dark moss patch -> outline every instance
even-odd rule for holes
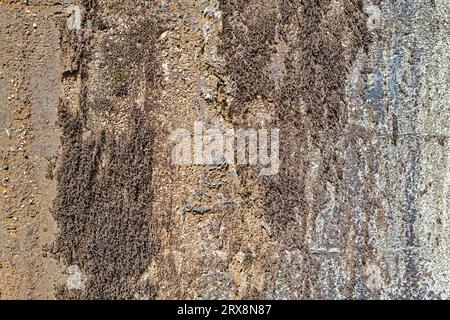
[[[144,6],[119,7],[100,1],[85,1],[86,20],[90,20],[95,31],[83,35],[84,42],[80,59],[81,90],[79,108],[61,102],[59,109],[59,125],[62,131],[61,142],[61,153],[56,174],[57,184],[57,196],[53,208],[54,216],[59,228],[54,247],[54,254],[68,266],[77,265],[87,278],[85,290],[69,290],[65,285],[58,289],[58,297],[62,299],[122,299],[151,298],[155,295],[156,286],[141,279],[159,250],[158,223],[152,212],[152,159],[155,126],[151,123],[149,111],[155,107],[155,100],[159,93],[158,88],[160,70],[157,60],[157,40],[162,30],[155,16],[147,18]],[[122,15],[130,27],[125,31],[115,30],[112,36],[103,36],[106,29],[115,28],[114,14]],[[100,68],[91,68],[93,59],[99,56],[104,57]],[[143,99],[139,104],[135,100],[139,93]],[[139,19],[134,15],[139,8]]]
[[[281,129],[280,161],[281,167],[278,175],[260,179],[263,190],[264,219],[269,222],[277,240],[294,250],[300,249],[308,257],[309,241],[305,236],[308,228],[315,228],[308,223],[316,218],[308,215],[320,213],[327,203],[327,184],[333,185],[337,193],[346,193],[343,174],[345,159],[337,142],[343,140],[348,114],[345,98],[346,80],[357,52],[361,49],[366,49],[371,40],[366,29],[366,17],[362,10],[362,2],[358,0],[343,0],[341,8],[332,8],[337,2],[306,0],[279,0],[272,9],[264,5],[256,6],[253,1],[222,0],[220,9],[223,13],[224,27],[221,35],[223,43],[219,51],[225,59],[226,65],[223,72],[230,77],[234,85],[232,113],[231,118],[237,119],[245,117],[245,103],[261,97],[274,103],[278,120],[277,127]],[[330,217],[330,228],[324,230],[330,240],[324,246],[334,247],[334,242],[345,243],[345,233],[349,217]],[[307,297],[316,280],[314,271],[317,267],[315,260],[310,257],[304,261],[304,270],[309,270],[300,289],[300,295]],[[314,195],[312,200],[308,199],[305,182],[313,164],[318,167],[316,180],[310,190]],[[318,159],[312,159],[308,156],[319,150]],[[274,59],[281,59],[278,63],[273,63]],[[280,66],[283,70],[271,70]],[[253,179],[258,180],[257,175],[253,173]]]
[[[86,290],[68,292],[64,286],[59,293],[59,298],[118,299],[133,299],[137,294],[142,295],[139,281],[158,249],[158,244],[151,241],[154,224],[151,211],[152,195],[151,191],[153,134],[138,110],[133,111],[133,123],[127,135],[101,132],[84,140],[80,117],[69,115],[63,106],[59,112],[59,119],[63,132],[62,140],[63,152],[57,176],[58,186],[58,196],[54,203],[55,217],[60,230],[55,244],[57,254],[68,265],[78,265],[88,277]]]
[[[271,220],[282,228],[291,221],[295,220],[290,212],[304,201],[303,168],[308,168],[309,162],[290,157],[293,151],[306,150],[306,137],[312,134],[312,143],[324,150],[326,162],[320,175],[335,180],[338,176],[332,173],[334,165],[340,165],[334,150],[326,151],[325,146],[338,139],[346,125],[345,82],[354,57],[358,50],[366,47],[370,40],[366,28],[366,17],[362,10],[361,1],[351,0],[344,1],[342,11],[336,17],[327,17],[333,1],[291,0],[277,2],[276,9],[263,6],[252,7],[252,1],[243,1],[223,0],[220,9],[224,12],[223,44],[220,51],[226,61],[225,73],[230,76],[237,89],[233,92],[234,104],[232,110],[237,117],[244,116],[240,110],[245,102],[251,101],[259,96],[268,98],[274,101],[282,130],[281,149],[282,164],[280,178],[266,180],[268,214],[272,216]],[[288,46],[283,61],[285,71],[277,88],[269,74],[271,61],[276,51],[273,47],[282,43]]]
[[[252,100],[259,95],[269,98],[274,88],[274,83],[270,77],[268,68],[273,51],[272,45],[275,43],[276,27],[276,13],[271,11],[267,8],[258,7],[259,10],[253,11],[249,7],[249,1],[231,0],[220,1],[220,10],[224,13],[223,28],[221,32],[222,42],[219,48],[219,53],[225,58],[226,63],[224,72],[229,75],[236,88],[233,94],[234,102],[229,111],[233,114],[240,114],[244,103]]]

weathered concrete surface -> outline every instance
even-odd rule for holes
[[[362,299],[448,299],[450,295],[450,250],[449,199],[450,153],[448,140],[450,125],[448,78],[448,6],[446,1],[367,1],[347,0],[321,1],[247,0],[81,1],[0,1],[0,94],[2,189],[0,232],[0,298],[48,298],[167,299],[171,298]],[[172,146],[169,136],[173,129],[191,129],[197,119],[223,129],[243,127],[281,129],[281,171],[273,177],[259,177],[257,168],[245,166],[177,167],[170,162]],[[86,284],[79,290],[69,290],[64,272],[68,266],[79,266]],[[193,206],[205,209],[202,215],[187,209]],[[80,25],[75,16],[80,9]]]
[[[61,274],[55,260],[46,259],[43,247],[54,239],[56,229],[50,210],[56,191],[54,182],[46,178],[48,160],[57,155],[59,140],[59,131],[55,126],[56,115],[60,90],[59,33],[53,21],[61,8],[57,6],[41,6],[26,8],[17,4],[8,4],[2,1],[0,5],[0,50],[1,54],[0,69],[0,146],[1,211],[0,234],[0,297],[25,299],[34,298],[50,298],[54,296],[54,285]]]

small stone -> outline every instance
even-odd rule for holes
[[[211,211],[211,208],[202,207],[198,206],[188,205],[186,207],[186,211],[191,212],[195,214],[203,214],[207,213]]]
[[[266,231],[267,234],[270,238],[272,235],[272,231],[270,226],[269,223],[266,222],[268,221],[262,220],[261,223],[262,228]]]
[[[161,40],[165,40],[166,39],[168,35],[168,31],[166,31],[162,33],[160,37]]]
[[[244,252],[241,251],[237,253],[235,257],[238,262],[242,264],[245,260],[246,256]]]

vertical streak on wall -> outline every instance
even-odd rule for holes
[[[366,276],[358,287],[362,289],[365,282],[370,284],[368,293],[385,298],[448,298],[449,270],[448,214],[449,126],[447,101],[448,97],[446,64],[449,56],[448,48],[445,43],[448,30],[446,19],[447,9],[442,1],[400,1],[396,2],[382,1],[381,6],[381,23],[375,31],[378,36],[367,56],[360,55],[355,64],[355,72],[350,79],[349,101],[357,110],[351,116],[351,122],[372,133],[371,143],[375,146],[376,197],[382,205],[376,211],[374,207],[365,214],[373,221],[369,229],[376,256],[366,264]],[[368,76],[361,101],[351,93],[363,79],[354,79],[362,71],[366,71]],[[356,290],[357,297],[366,297],[364,291]],[[361,61],[367,61],[367,67],[361,67]],[[360,221],[355,219],[354,224],[356,229]],[[375,287],[372,280],[379,283]]]

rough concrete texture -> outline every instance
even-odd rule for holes
[[[443,0],[139,0],[26,1],[0,0],[0,209],[0,299],[402,299],[450,299],[450,219],[449,212],[450,158],[449,141],[450,126],[448,74],[449,49],[448,2]],[[173,129],[192,129],[196,119],[223,130],[235,128],[280,128],[280,173],[272,176],[260,176],[258,167],[245,165],[175,166],[171,161]],[[68,285],[74,265],[80,270],[83,286],[75,289]]]

